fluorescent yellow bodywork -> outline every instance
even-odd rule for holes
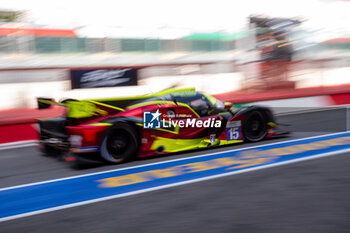
[[[115,109],[121,111],[125,111],[125,110],[119,107],[114,106],[106,104],[92,100],[86,100],[86,101],[99,105],[104,106],[106,107]]]
[[[99,115],[103,116],[108,114],[107,112],[101,109],[96,106],[97,105],[103,106],[121,111],[125,111],[124,109],[111,105],[100,102],[101,101],[107,101],[130,100],[134,100],[153,97],[154,96],[160,96],[172,93],[188,91],[195,91],[195,89],[193,88],[175,89],[177,88],[170,88],[157,92],[157,93],[131,97],[105,98],[107,99],[90,99],[74,101],[68,101],[65,103],[59,103],[54,101],[46,100],[37,100],[43,103],[68,107],[68,111],[67,116],[73,118],[81,118],[90,117],[95,115]],[[198,114],[194,112],[195,111],[186,104],[178,103],[182,106],[187,106],[198,118]],[[140,103],[140,106],[148,105],[153,103],[151,102]],[[167,102],[173,103],[171,100]],[[138,106],[137,104],[133,107]]]
[[[163,146],[164,148],[164,152],[176,152],[198,148],[199,148],[199,145],[204,138],[194,139],[173,139],[161,137],[156,137],[156,138],[151,147],[151,150],[157,150],[158,147]]]
[[[169,89],[162,90],[158,92],[150,94],[140,95],[141,96],[123,97],[108,98],[98,99],[93,99],[93,101],[98,101],[96,102],[103,101],[109,101],[126,100],[131,100],[136,99],[134,100],[140,99],[147,98],[169,94],[178,92],[191,91],[195,91],[195,88],[185,88],[181,89],[173,88],[167,88]],[[89,100],[88,98],[87,100]]]
[[[93,123],[91,124],[87,125],[89,126],[110,126],[114,124],[111,123]]]
[[[98,108],[95,104],[88,101],[68,101],[66,104],[67,108],[68,106],[68,111],[67,116],[71,118],[81,118],[90,117],[96,115],[101,115],[103,116],[108,114],[108,112]]]
[[[150,95],[153,96],[160,96],[173,93],[180,92],[195,92],[195,88],[185,88],[181,89],[173,88],[169,88],[164,90],[163,90],[153,94]]]
[[[224,145],[238,143],[243,142],[243,140],[230,140],[232,141],[222,140],[216,139],[214,143],[211,143],[209,139],[202,138],[194,139],[173,139],[161,137],[154,137],[156,138],[152,145],[150,149],[152,150],[156,150],[161,146],[165,147],[164,148],[164,152],[176,152],[194,149],[200,148],[204,148],[209,146]]]
[[[243,142],[243,140],[229,140],[231,141],[224,140],[220,140],[220,145],[225,145],[239,143]]]
[[[277,124],[273,122],[269,122],[266,124],[272,127],[276,127],[277,125]]]
[[[214,105],[216,102],[217,101],[215,97],[205,94],[203,94],[210,102],[210,103]]]

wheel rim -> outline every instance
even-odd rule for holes
[[[108,138],[107,143],[107,149],[109,153],[113,158],[118,159],[122,158],[123,153],[127,150],[129,142],[129,135],[125,131],[119,130],[112,135]]]
[[[255,141],[260,140],[265,136],[266,132],[266,127],[264,124],[264,120],[262,115],[258,112],[253,112],[246,120],[245,135],[248,140]]]

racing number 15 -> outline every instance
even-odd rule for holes
[[[229,121],[226,126],[226,137],[228,141],[233,140],[240,140],[242,139],[241,128],[241,121]]]
[[[233,128],[229,128],[229,139],[232,140],[236,140],[240,138],[240,134],[239,129],[240,131],[239,127],[231,127]]]

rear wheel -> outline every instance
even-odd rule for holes
[[[137,153],[139,146],[139,142],[138,138],[137,133],[134,127],[128,124],[124,123],[119,123],[116,125],[111,127],[106,133],[103,139],[101,144],[101,148],[100,152],[102,157],[109,162],[116,163],[120,163],[128,161],[135,157]]]
[[[267,134],[267,120],[263,112],[259,111],[254,111],[247,113],[247,114],[244,119],[243,124],[243,134],[246,141],[252,142],[256,142],[262,140]]]

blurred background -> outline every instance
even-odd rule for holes
[[[112,97],[151,93],[172,86],[191,86],[227,101],[242,103],[288,99],[294,99],[281,105],[312,106],[350,103],[349,89],[350,85],[350,28],[347,23],[350,19],[350,2],[343,0],[299,0],[283,2],[275,0],[251,0],[236,2],[226,0],[208,1],[186,1],[166,2],[158,0],[138,1],[108,1],[88,2],[63,0],[50,2],[39,0],[28,1],[20,0],[1,0],[0,7],[0,111],[8,117],[12,109],[30,109],[36,107],[36,97],[41,96],[52,97],[58,100],[66,98],[87,98]],[[295,98],[310,97],[298,102]],[[276,105],[282,104],[275,101]]]
[[[174,1],[156,0],[103,0],[95,1],[61,0],[0,0],[0,160],[0,188],[127,167],[129,164],[112,167],[112,165],[74,169],[45,156],[39,156],[37,145],[39,138],[36,125],[38,118],[58,116],[66,110],[59,106],[38,110],[36,97],[46,97],[61,101],[67,98],[87,99],[142,95],[171,87],[194,87],[223,101],[229,101],[239,106],[258,104],[271,107],[281,128],[292,131],[289,137],[263,141],[255,146],[350,130],[350,0],[246,0],[242,1],[224,0],[178,0]],[[182,232],[190,232],[195,229],[199,232],[245,232],[348,232],[350,211],[349,200],[349,161],[348,144],[336,148],[339,155],[292,165],[252,172],[244,176],[230,176],[200,183],[117,199],[31,217],[1,226],[1,232],[13,232],[8,229],[14,226],[15,232],[63,232],[112,232],[119,228],[121,232]],[[47,209],[51,204],[66,205],[75,196],[93,198],[101,192],[91,193],[88,185],[77,193],[61,183],[47,188],[56,191],[40,193],[34,185],[21,189],[36,196],[23,195],[15,190],[7,190],[0,202],[4,208],[21,211],[23,203],[29,202],[33,212],[40,201]],[[132,161],[131,166],[201,155],[208,152],[196,151],[189,153]],[[244,144],[217,150],[209,153],[226,152],[253,146]],[[318,157],[333,154],[328,140],[326,149],[318,152]],[[56,156],[59,161],[63,156]],[[315,149],[305,144],[311,150]]]

